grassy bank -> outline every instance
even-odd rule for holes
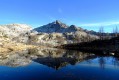
[[[28,45],[21,43],[14,42],[10,40],[7,38],[1,38],[0,41],[0,53],[14,51],[19,51],[27,49],[30,49],[38,47],[39,46],[29,45]]]

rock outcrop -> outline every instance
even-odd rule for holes
[[[28,40],[28,35],[32,29],[29,25],[23,24],[10,24],[6,25],[0,25],[0,37],[8,38],[12,40],[13,41],[26,43]]]

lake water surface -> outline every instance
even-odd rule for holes
[[[2,58],[0,58],[0,80],[119,80],[119,59],[112,56],[100,56],[89,53],[85,53],[77,51],[70,51],[51,49],[44,50],[42,49],[38,49],[36,50],[27,50],[22,52],[14,53],[8,53],[8,55],[2,55]]]

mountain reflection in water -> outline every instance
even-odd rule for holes
[[[92,53],[85,53],[77,51],[70,51],[55,49],[46,49],[38,48],[40,49],[24,50],[26,51],[17,52],[5,53],[0,55],[0,66],[0,80],[35,80],[33,79],[38,80],[63,80],[61,79],[68,80],[103,80],[107,79],[112,80],[118,80],[119,78],[118,73],[119,75],[119,59],[111,56],[102,56],[96,55]]]

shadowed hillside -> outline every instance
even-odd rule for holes
[[[115,38],[104,40],[97,40],[89,42],[85,42],[72,44],[66,44],[59,47],[61,48],[73,50],[81,50],[85,51],[98,52],[108,52],[106,53],[113,52],[118,53],[119,49],[119,45],[118,47],[119,43],[119,37],[115,37]]]

